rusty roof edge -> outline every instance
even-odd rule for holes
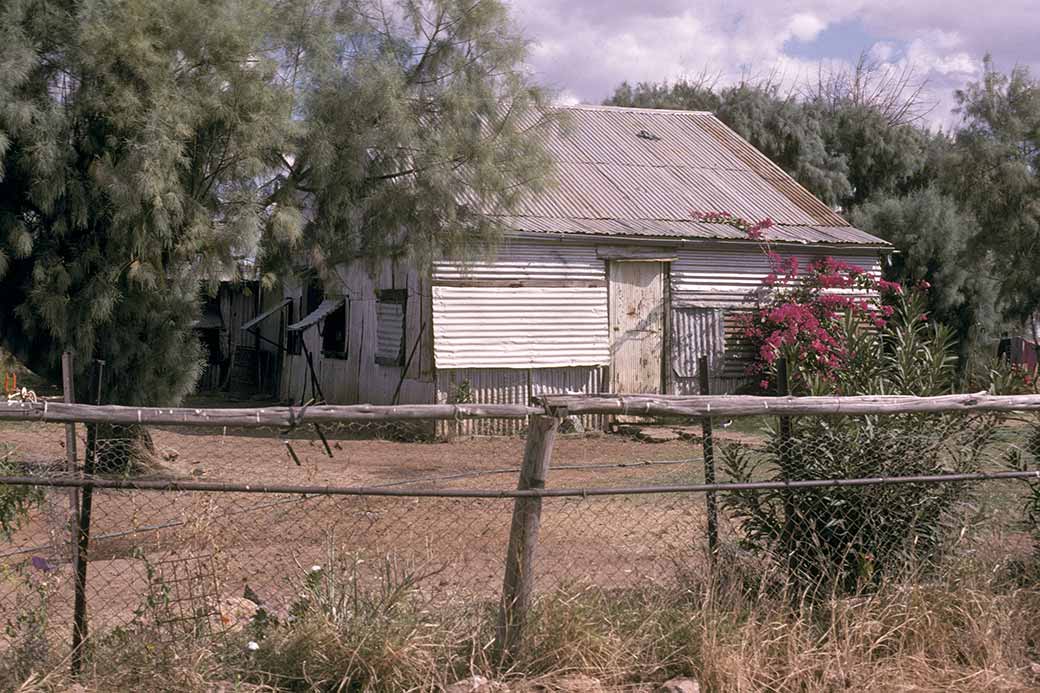
[[[607,221],[630,224],[642,221],[683,223],[712,226],[729,226],[728,224],[703,222],[692,218],[676,217],[654,217],[630,218],[619,219],[614,217],[596,216],[570,216],[566,217],[521,213],[514,214],[502,212],[504,213],[488,213],[483,215],[490,219],[504,219],[508,220],[519,219],[540,219],[556,221]],[[778,228],[829,228],[844,229],[870,235],[869,233],[850,224],[842,225],[815,223],[811,224],[774,221],[773,225]],[[877,239],[882,242],[887,242],[882,239]]]
[[[493,219],[505,224],[526,219],[533,220],[545,220],[557,222],[572,222],[578,224],[584,221],[603,221],[615,223],[624,226],[630,226],[640,221],[655,222],[664,222],[702,226],[728,226],[723,224],[707,224],[692,219],[672,218],[618,219],[606,217],[572,217],[564,218],[552,216],[497,214],[486,214],[486,218]],[[825,224],[805,224],[777,223],[773,225],[778,229],[806,229],[811,230],[838,229],[848,232],[855,232],[874,240],[867,242],[856,240],[837,240],[830,242],[836,245],[891,246],[892,244],[885,240],[851,225],[843,226],[836,226]],[[562,235],[572,235],[635,238],[647,238],[652,236],[644,234],[634,234],[630,236],[612,236],[608,234],[599,234],[589,231],[576,230]],[[816,245],[827,244],[829,241],[801,241],[777,239],[766,239],[771,243],[792,243],[802,245]],[[529,233],[545,235],[556,232],[544,231],[531,231],[520,229],[514,230]],[[750,239],[730,239],[737,243],[756,242]],[[662,238],[680,238],[671,236],[662,236]],[[703,240],[699,238],[691,238],[687,240]]]
[[[595,111],[604,111],[627,112],[642,113],[651,114],[656,113],[665,114],[669,113],[674,114],[683,114],[714,115],[709,111],[703,111],[678,109],[651,108],[590,104],[559,105],[551,110],[560,111],[574,110]]]
[[[649,236],[645,235],[631,236],[605,235],[586,232],[578,232],[572,233],[510,230],[503,233],[505,238],[526,239],[549,239],[559,241],[574,241],[587,243],[612,244],[642,244],[658,246],[689,246],[693,245],[706,246],[720,245],[725,246],[746,246],[759,243],[748,239],[704,238],[700,237],[688,238],[669,236]],[[848,242],[816,242],[787,240],[769,241],[770,245],[793,247],[829,249],[866,249],[886,254],[899,253],[893,246],[882,239],[878,239],[878,243]]]

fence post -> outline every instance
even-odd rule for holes
[[[782,480],[788,482],[793,480],[792,458],[791,453],[792,428],[791,417],[781,415],[778,419],[779,445],[779,463]],[[781,541],[788,552],[789,557],[793,555],[790,544],[794,535],[795,519],[795,508],[790,491],[783,491],[784,523]],[[789,367],[786,358],[780,358],[777,363],[777,396],[786,396],[790,395]],[[790,574],[793,568],[789,559],[787,568]]]
[[[714,458],[713,433],[712,419],[709,415],[701,418],[702,428],[704,479],[706,484],[714,484],[716,480]],[[718,549],[718,520],[716,494],[712,491],[705,495],[706,503],[709,558],[713,565]],[[701,395],[710,395],[709,362],[707,355],[701,355],[699,359],[698,367]]]
[[[72,351],[64,351],[61,358],[62,370],[63,402],[70,403],[75,403],[73,370],[74,364],[74,357]],[[77,558],[77,539],[74,529],[79,510],[79,494],[78,489],[72,487],[69,491],[70,510],[69,523],[72,564],[75,565]],[[74,474],[77,468],[77,443],[75,422],[65,424],[66,438],[66,447],[67,473],[70,475]]]
[[[503,590],[496,630],[496,644],[499,654],[499,661],[504,664],[514,659],[521,645],[526,617],[532,601],[534,581],[534,559],[541,517],[542,501],[541,497],[517,497],[515,501],[510,535],[505,564]],[[558,418],[545,415],[534,415],[530,417],[523,461],[517,490],[541,489],[545,487],[552,449],[559,424]]]
[[[86,606],[86,589],[93,487],[89,484],[83,486],[77,515],[75,559],[74,605],[71,662],[71,670],[73,677],[78,676],[82,668],[83,651],[88,632]],[[87,447],[84,458],[83,477],[89,479],[94,475],[97,441],[96,424],[89,424],[87,428]],[[96,359],[94,363],[92,389],[96,394],[96,404],[100,404],[102,395],[102,378],[105,361]]]
[[[790,444],[792,434],[791,419],[787,416],[778,416],[779,426],[780,448],[780,466],[784,481],[791,481],[791,471]],[[780,358],[777,363],[777,394],[782,397],[790,395],[788,365],[785,358]]]

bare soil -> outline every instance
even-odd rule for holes
[[[500,586],[513,504],[511,499],[306,497],[277,494],[120,492],[95,491],[87,597],[93,624],[100,631],[149,617],[144,606],[160,592],[180,608],[250,592],[259,596],[273,612],[286,614],[312,566],[332,569],[372,589],[384,589],[389,582],[417,579],[431,601],[495,599]],[[155,476],[241,483],[500,490],[515,488],[525,442],[521,437],[466,438],[443,442],[362,438],[369,430],[325,428],[332,458],[312,428],[283,438],[278,431],[204,431],[170,428],[150,430],[156,450]],[[670,579],[678,568],[703,562],[704,497],[668,495],[546,499],[538,558],[540,589],[586,582],[618,587]],[[577,434],[557,437],[549,483],[553,487],[641,486],[695,482],[704,478],[699,443],[686,439],[649,443],[621,435]],[[68,528],[69,491],[55,489],[0,553],[0,604],[24,608],[37,598],[31,586],[46,580],[51,623],[62,639],[71,613],[72,567]],[[29,469],[60,469],[64,458],[64,426],[34,424],[0,427],[0,439]],[[29,562],[33,556],[44,558],[55,570],[42,573]],[[423,431],[399,429],[393,435],[413,438]],[[86,444],[80,428],[80,453]]]

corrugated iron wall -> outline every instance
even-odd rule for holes
[[[770,269],[768,258],[758,250],[709,248],[679,252],[671,267],[672,313],[672,365],[673,389],[676,394],[699,394],[697,358],[706,353],[712,361],[710,387],[713,394],[731,394],[750,380],[743,372],[750,359],[749,346],[737,329],[736,315],[762,284]],[[828,249],[805,249],[798,252],[784,249],[776,251],[784,258],[796,257],[803,271],[812,261],[828,256],[858,266],[878,277],[882,274],[878,255],[868,250],[857,252]]]
[[[609,363],[605,262],[597,256],[595,245],[571,242],[518,240],[505,243],[493,261],[437,264],[434,274],[433,301],[434,355],[437,369],[480,368],[529,368],[604,365]]]
[[[694,251],[683,251],[678,254],[676,261],[672,263],[671,274],[673,305],[689,305],[738,306],[752,292],[761,287],[763,279],[770,273],[769,259],[756,249],[728,249],[708,247]],[[854,252],[829,249],[794,251],[785,249],[776,251],[784,258],[797,257],[802,269],[814,260],[829,256],[855,265],[880,276],[880,262],[876,253],[868,251]]]
[[[700,394],[699,358],[703,355],[708,355],[709,379],[710,392],[714,394],[732,393],[748,380],[742,374],[742,365],[727,358],[726,310],[719,308],[680,307],[672,311],[672,380],[675,394]]]
[[[504,281],[508,282],[537,281],[571,281],[580,280],[605,281],[604,261],[597,256],[595,245],[570,241],[509,239],[498,248],[495,258],[491,260],[475,260],[467,262],[437,262],[434,267],[434,284],[456,281]]]
[[[438,369],[468,367],[492,367],[513,368],[606,365],[609,361],[606,287],[457,287],[433,286],[433,296],[435,361]]]
[[[482,368],[437,369],[437,403],[527,404],[532,396],[545,394],[578,393],[592,394],[603,391],[606,368],[597,366],[587,367],[522,369]],[[469,420],[439,422],[438,434],[443,436],[464,435],[513,435],[521,433],[525,426],[524,420],[509,419]],[[605,424],[602,416],[579,417],[587,429],[601,429]]]
[[[438,402],[527,403],[533,395],[568,392],[593,393],[603,390],[605,366],[609,361],[605,261],[597,255],[595,245],[570,241],[510,240],[501,246],[494,260],[436,264],[434,275],[433,300],[434,345]],[[514,420],[442,422],[438,431],[443,435],[517,434],[523,430],[524,421]],[[583,417],[585,427],[603,427],[602,417]]]

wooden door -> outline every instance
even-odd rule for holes
[[[662,393],[662,355],[664,336],[665,273],[667,266],[665,262],[617,260],[610,263],[610,314],[612,390],[616,393]]]

